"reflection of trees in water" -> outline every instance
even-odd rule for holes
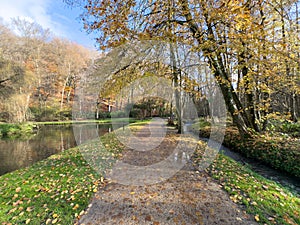
[[[75,138],[73,133],[73,129],[71,125],[46,125],[41,127],[41,128],[35,136],[30,139],[26,140],[14,139],[16,140],[0,140],[0,175],[20,168],[28,166],[34,163],[44,159],[52,155],[76,146]],[[111,125],[82,125],[80,131],[81,135],[86,138],[95,136],[96,138],[103,135],[108,132]]]
[[[23,167],[27,166],[33,163],[35,158],[37,157],[37,156],[36,152],[31,149],[30,145],[29,140],[23,141],[19,141],[16,140],[12,141],[0,141],[0,146],[1,152],[0,150],[1,160],[1,169],[0,174]]]

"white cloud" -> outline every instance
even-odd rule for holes
[[[34,21],[39,24],[44,28],[49,28],[51,32],[60,37],[64,37],[83,45],[92,48],[94,44],[94,41],[91,36],[88,37],[86,33],[81,31],[83,26],[75,19],[80,15],[80,10],[76,9],[70,9],[64,4],[62,0],[0,0],[0,22],[2,17],[5,22],[10,22],[11,18],[15,18],[18,17],[32,22]]]
[[[3,21],[9,22],[11,18],[19,17],[30,21],[34,21],[40,25],[45,28],[49,28],[54,34],[64,36],[63,29],[61,25],[56,23],[52,20],[51,15],[47,10],[50,6],[51,0],[0,0],[0,16],[5,20]]]

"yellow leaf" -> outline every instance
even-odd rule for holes
[[[53,214],[52,216],[53,218],[57,218],[59,216],[57,214]]]
[[[17,192],[17,193],[21,191],[21,187],[17,187],[15,191]]]
[[[54,224],[59,220],[57,218],[53,220],[52,223],[53,224]]]
[[[25,223],[25,224],[29,224],[29,223],[31,220],[32,219],[27,219]]]
[[[134,195],[136,193],[134,192],[130,192],[131,195]]]
[[[258,213],[256,216],[255,214],[255,219],[256,221],[260,221]]]
[[[51,219],[47,219],[46,221],[46,225],[50,223],[51,221]]]

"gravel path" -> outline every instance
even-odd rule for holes
[[[86,225],[103,224],[108,225],[123,224],[128,225],[135,224],[159,225],[170,224],[191,225],[196,224],[211,225],[215,224],[226,225],[244,225],[257,224],[254,220],[252,216],[247,215],[240,206],[232,202],[226,192],[204,172],[199,172],[193,168],[192,164],[188,159],[188,155],[180,153],[182,157],[178,157],[178,154],[174,154],[174,150],[180,142],[180,136],[168,129],[167,134],[161,144],[152,150],[135,150],[131,148],[126,148],[122,160],[117,168],[111,172],[109,181],[104,186],[99,188],[98,192],[94,196],[85,215],[84,214],[76,224]],[[161,131],[162,127],[161,121],[153,121],[149,126],[137,131],[136,136],[143,146],[147,149],[147,143],[154,143],[160,135],[154,135]],[[149,176],[153,176],[154,180],[161,175],[161,169],[152,168],[151,165],[157,165],[162,161],[168,161],[168,160],[179,166],[171,168],[167,168],[162,171],[169,171],[174,172],[174,168],[181,168],[177,173],[169,178],[163,176],[162,181],[149,182]],[[134,176],[134,171],[129,171],[132,167],[140,169],[143,168],[146,170],[150,167],[149,173],[145,172],[144,184],[140,175]],[[134,140],[136,142],[137,138],[131,137],[130,141]],[[183,164],[177,163],[178,159]],[[141,170],[135,170],[138,174]],[[120,176],[124,178],[119,180]]]

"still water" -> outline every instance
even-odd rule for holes
[[[28,139],[24,139],[6,140],[0,139],[0,175],[31,165],[52,155],[73,147],[77,145],[74,135],[73,130],[73,125],[45,125],[40,127],[40,128],[36,134]],[[87,133],[96,131],[98,136],[104,135],[112,130],[112,124],[100,124],[102,125],[89,124],[75,125],[80,127],[87,135]]]

